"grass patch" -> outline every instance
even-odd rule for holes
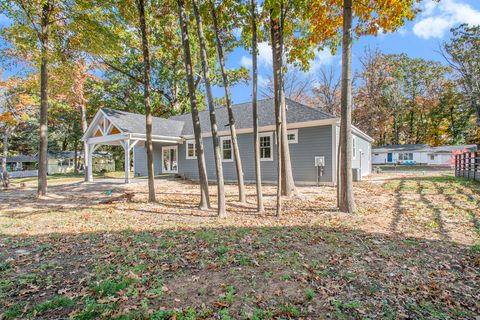
[[[16,319],[17,318],[22,314],[25,304],[23,303],[17,303],[19,304],[14,304],[14,305],[7,309],[3,315],[4,316],[4,320]]]
[[[54,298],[46,301],[39,304],[35,305],[30,313],[30,315],[35,316],[41,315],[49,311],[57,309],[73,307],[75,303],[72,299],[64,296],[58,296]]]

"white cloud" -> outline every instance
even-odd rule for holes
[[[252,66],[252,58],[244,55],[244,56],[241,57],[240,65],[246,68],[251,68]]]
[[[262,42],[258,44],[258,54],[259,52],[258,61],[259,65],[264,66],[271,66],[272,64],[272,49],[270,45],[266,42]]]
[[[258,84],[259,88],[265,88],[269,83],[269,82],[268,78],[263,76],[259,74],[258,77]]]
[[[476,25],[480,24],[480,11],[473,8],[468,4],[455,0],[443,0],[438,3],[431,1],[427,1],[422,8],[422,12],[418,20],[413,27],[413,33],[418,37],[425,39],[436,38],[441,39],[449,29],[460,23],[467,23],[472,25]]]
[[[315,73],[320,70],[323,66],[330,65],[335,57],[328,48],[324,50],[320,51],[317,50],[315,53],[315,57],[313,61],[311,61],[309,73]]]

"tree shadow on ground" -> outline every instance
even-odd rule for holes
[[[16,313],[19,318],[36,317],[45,319],[71,317],[84,319],[121,317],[135,319],[163,319],[176,318],[190,314],[191,318],[206,319],[226,317],[267,318],[321,318],[326,317],[367,318],[470,318],[479,312],[477,285],[479,256],[472,249],[450,242],[380,235],[347,229],[316,227],[270,227],[248,228],[223,227],[219,228],[183,228],[145,231],[126,230],[120,232],[73,234],[55,234],[28,237],[4,236],[0,237],[0,261],[1,289],[0,313]]]

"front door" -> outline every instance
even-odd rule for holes
[[[388,153],[387,156],[387,162],[391,163],[393,159],[392,158],[392,153]]]
[[[162,147],[162,173],[178,173],[178,163],[177,150],[178,152],[177,146],[166,146]]]

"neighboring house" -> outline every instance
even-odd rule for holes
[[[75,151],[66,151],[62,152],[48,155],[48,168],[47,170],[48,174],[71,173],[75,171]],[[108,172],[115,171],[115,166],[113,158],[111,154],[106,152],[94,152],[93,155],[93,172]],[[79,171],[83,171],[83,152],[77,152],[78,161],[79,165]]]
[[[19,155],[15,156],[7,156],[7,169],[10,178],[29,177],[38,175],[37,164],[38,166],[38,158],[34,156],[24,155]]]
[[[11,178],[38,176],[38,156],[20,155],[7,157],[7,170]],[[69,173],[74,172],[75,152],[73,151],[66,151],[54,154],[48,154],[47,174]],[[92,154],[93,160],[93,172],[108,172],[115,171],[115,164],[112,155],[107,152],[96,152]],[[77,153],[79,164],[79,171],[83,171],[83,154],[79,152]]]
[[[393,164],[397,163],[404,164],[421,164],[432,165],[449,166],[453,165],[454,158],[454,154],[459,151],[476,151],[477,149],[476,145],[465,145],[443,146],[432,147],[426,144],[406,144],[404,145],[390,145],[372,148],[372,164]]]
[[[340,119],[321,111],[287,99],[287,118],[292,168],[294,179],[297,184],[311,184],[317,181],[316,157],[323,157],[324,163],[323,174],[319,181],[324,184],[335,184]],[[198,179],[198,173],[191,113],[165,119],[153,118],[154,166],[155,174],[171,174],[194,180]],[[130,154],[133,149],[133,169],[136,176],[147,176],[147,166],[145,142],[145,116],[111,109],[100,109],[90,124],[83,138],[89,146],[89,152],[93,151],[100,145],[119,145],[125,150],[125,163],[130,163]],[[274,99],[265,99],[258,102],[262,180],[266,183],[275,183],[277,169],[276,152]],[[244,103],[233,106],[245,181],[255,182],[251,103]],[[216,110],[225,181],[236,181],[236,173],[229,127],[227,109],[219,106]],[[373,139],[356,128],[353,128],[353,168],[361,169],[361,175],[368,175],[371,171],[370,149]],[[209,180],[216,180],[209,111],[201,111],[200,118],[208,176]],[[128,182],[130,170],[126,170],[126,182]]]

